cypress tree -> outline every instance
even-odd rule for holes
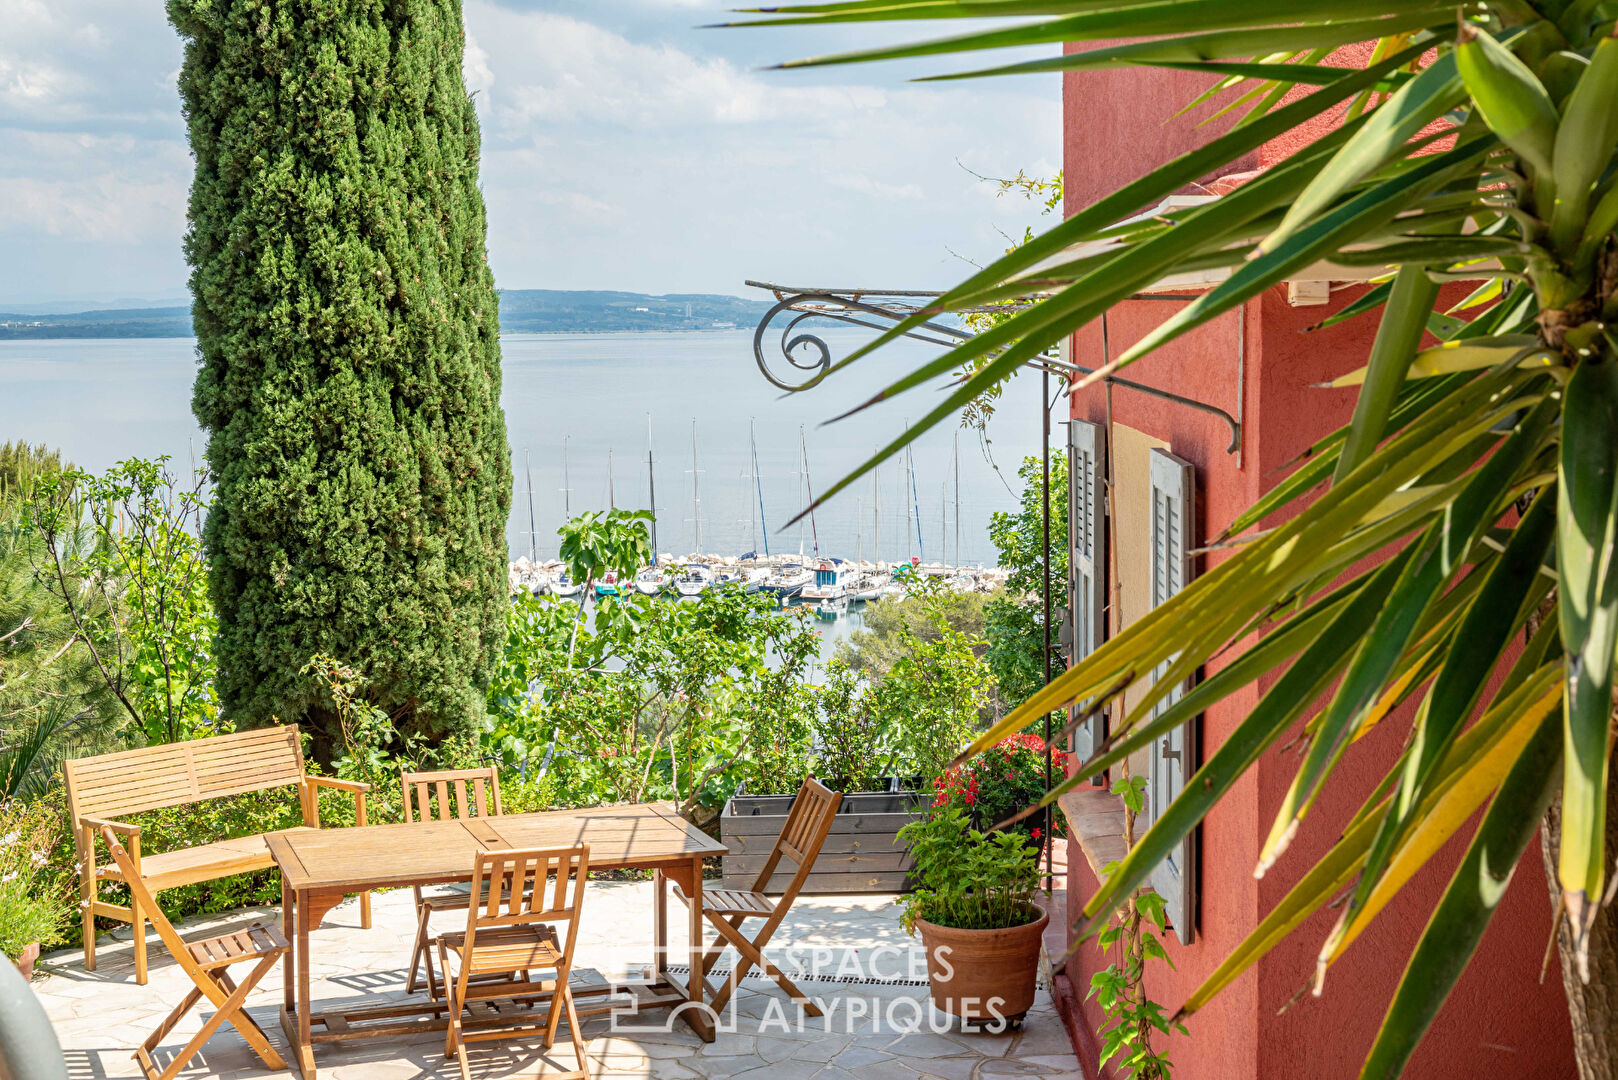
[[[302,720],[317,727],[317,753],[329,753],[333,719],[325,692],[301,672],[313,654],[329,654],[365,673],[373,700],[392,714],[399,729],[435,739],[474,727],[504,628],[510,464],[500,390],[497,298],[485,251],[486,215],[478,187],[479,127],[462,78],[463,33],[459,0],[168,0],[169,17],[187,44],[179,84],[195,162],[186,245],[200,358],[192,409],[209,436],[208,457],[218,485],[205,536],[219,621],[218,692],[224,714],[245,726]]]

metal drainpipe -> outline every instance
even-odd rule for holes
[[[1050,501],[1050,446],[1051,426],[1050,373],[1046,368],[1042,373],[1040,402],[1042,414],[1042,516],[1043,537],[1042,580],[1043,683],[1048,686],[1051,680],[1051,528]],[[1053,848],[1051,836],[1052,813],[1048,804],[1043,813],[1042,834],[1045,838],[1046,860],[1046,892],[1050,893],[1054,883]],[[1045,743],[1044,786],[1048,792],[1052,786],[1053,762],[1051,713],[1044,714],[1044,739]]]
[[[43,1008],[19,970],[6,957],[0,956],[0,1080],[68,1080],[68,1071],[58,1040]]]

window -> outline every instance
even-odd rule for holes
[[[1069,610],[1071,614],[1071,653],[1074,663],[1095,651],[1105,639],[1105,576],[1106,522],[1104,488],[1105,440],[1100,426],[1080,419],[1069,421]],[[1104,736],[1104,718],[1098,715],[1075,730],[1069,747],[1081,761],[1090,758]],[[1071,720],[1081,709],[1074,705]]]
[[[1194,467],[1164,450],[1153,448],[1150,454],[1151,605],[1157,607],[1183,588],[1193,573],[1191,536],[1195,522]],[[1184,787],[1186,779],[1197,770],[1197,725],[1194,718],[1160,738],[1150,750],[1146,816],[1154,822]],[[1197,830],[1192,830],[1153,871],[1149,884],[1165,899],[1167,912],[1178,938],[1189,945],[1194,939],[1196,915]],[[1183,696],[1187,685],[1175,686],[1153,710],[1154,718]],[[1169,666],[1165,664],[1153,673],[1154,683]]]

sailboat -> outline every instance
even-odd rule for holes
[[[706,564],[692,563],[674,578],[674,584],[677,592],[683,597],[695,597],[707,590],[714,583],[714,573]]]
[[[636,590],[644,595],[658,595],[670,584],[670,575],[664,567],[655,564],[645,568],[636,576],[634,584]]]

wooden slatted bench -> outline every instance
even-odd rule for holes
[[[137,898],[127,908],[101,900],[97,882],[127,880],[115,862],[100,862],[96,853],[97,833],[104,826],[121,836],[134,866],[151,893],[273,867],[274,863],[262,834],[231,838],[157,854],[141,854],[139,827],[116,819],[129,815],[281,786],[296,786],[305,829],[319,829],[318,790],[324,786],[354,793],[358,825],[366,824],[365,795],[370,785],[306,773],[298,727],[292,724],[77,759],[64,763],[64,779],[81,875],[84,958],[86,970],[95,970],[95,917],[99,915],[134,924],[134,950],[137,984],[148,982],[145,931],[149,915]],[[361,893],[362,926],[371,926],[370,894]]]

